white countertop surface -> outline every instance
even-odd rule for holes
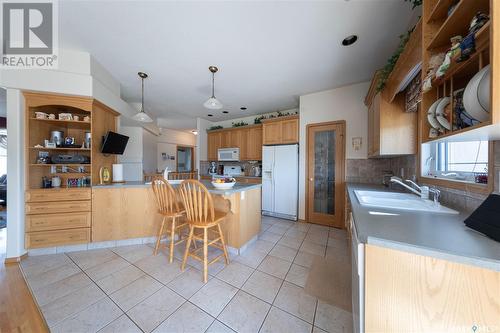
[[[379,208],[361,206],[353,190],[362,190],[391,191],[383,186],[359,184],[347,184],[348,191],[356,230],[359,240],[364,243],[382,246],[419,254],[500,271],[500,243],[467,227],[463,222],[467,218],[468,214],[453,215]],[[390,213],[395,215],[378,215],[381,213]]]

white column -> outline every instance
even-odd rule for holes
[[[24,153],[24,98],[20,90],[16,89],[6,89],[6,96],[7,118],[7,133],[8,137],[7,152],[7,201],[8,205],[7,214],[7,241],[6,258],[18,257],[26,253],[24,245],[24,201],[25,183],[24,174],[25,166],[24,162],[25,158]]]

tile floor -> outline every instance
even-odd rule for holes
[[[104,249],[30,257],[22,261],[21,266],[30,287],[52,332],[280,332],[352,332],[352,313],[325,303],[305,293],[304,288],[314,256],[344,256],[349,265],[346,235],[344,231],[316,225],[301,224],[264,216],[260,236],[241,256],[233,256],[229,265],[213,264],[209,271],[210,276],[207,285],[202,282],[201,265],[191,260],[183,273],[180,269],[181,249],[176,250],[176,259],[169,265],[165,249],[156,256],[152,255],[152,245],[135,245]]]

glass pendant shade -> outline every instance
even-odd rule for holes
[[[215,110],[222,109],[223,107],[222,103],[219,101],[214,97],[211,97],[203,104],[205,108]]]
[[[148,123],[153,122],[153,119],[149,116],[143,111],[140,111],[140,112],[133,116],[132,119],[140,122],[144,122]]]

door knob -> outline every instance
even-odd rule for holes
[[[309,178],[309,181],[313,181],[313,178]]]

